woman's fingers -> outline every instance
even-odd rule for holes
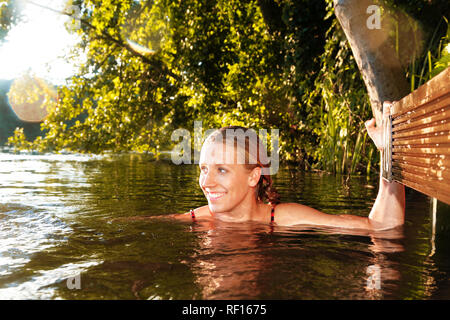
[[[386,116],[390,115],[391,111],[392,102],[388,101],[384,101],[386,102],[383,102],[383,115],[388,115]]]
[[[368,130],[368,131],[373,129],[375,126],[375,118],[373,118],[365,122],[366,129]]]
[[[373,118],[365,122],[365,124],[368,134],[375,144],[378,149],[381,150],[383,146],[382,145],[382,132],[381,127],[376,127],[376,122],[375,118]]]

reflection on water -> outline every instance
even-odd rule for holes
[[[338,230],[327,228],[269,226],[255,223],[228,223],[217,221],[180,222],[164,219],[133,220],[125,218],[139,216],[160,216],[188,210],[206,203],[197,184],[198,170],[196,166],[178,166],[162,161],[156,162],[143,155],[100,156],[64,155],[15,155],[2,153],[0,160],[0,298],[5,299],[343,299],[450,299],[448,289],[450,268],[448,241],[432,240],[428,198],[415,192],[408,192],[406,225],[398,230],[373,233]],[[307,173],[281,168],[274,182],[285,200],[306,204],[328,213],[367,215],[376,195],[377,179],[352,178],[347,182],[341,177]]]

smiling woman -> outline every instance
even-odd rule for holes
[[[275,223],[279,225],[310,225],[369,230],[381,230],[394,228],[404,223],[405,200],[404,186],[395,182],[388,182],[381,178],[379,192],[374,205],[368,217],[364,217],[348,215],[330,215],[301,204],[293,203],[279,203],[279,196],[273,188],[267,161],[264,157],[266,150],[255,132],[250,129],[239,127],[225,127],[214,132],[206,139],[201,151],[199,184],[208,201],[208,205],[176,217],[182,218],[190,216],[194,219],[216,219],[232,222],[255,221],[265,223]],[[375,128],[375,123],[373,119],[366,123],[367,131],[381,151],[380,138],[382,134],[380,127]],[[390,112],[390,104],[385,104],[385,112]]]

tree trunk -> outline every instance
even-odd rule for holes
[[[391,28],[388,24],[387,19],[381,21],[380,28],[373,28],[373,24],[367,21],[377,13],[371,12],[367,13],[369,6],[373,5],[373,1],[365,0],[333,0],[336,15],[350,44],[354,56],[360,70],[368,92],[374,117],[376,118],[377,125],[381,125],[382,116],[382,105],[383,101],[393,101],[398,100],[410,92],[408,83],[405,76],[404,72],[393,45],[390,45],[388,36]]]

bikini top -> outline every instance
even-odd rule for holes
[[[275,206],[277,205],[272,205],[271,212],[271,223],[275,222],[274,221],[274,216]],[[194,209],[191,209],[190,212],[191,216],[194,221],[195,218],[195,214]]]

